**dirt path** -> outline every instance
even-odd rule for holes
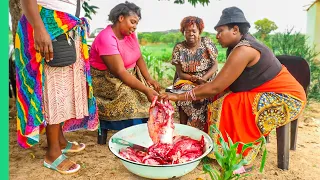
[[[41,140],[39,144],[32,148],[25,150],[19,147],[16,141],[16,126],[14,109],[10,114],[10,152],[10,180],[56,179],[60,179],[71,180],[75,179],[84,180],[107,179],[114,180],[138,180],[143,179],[129,172],[113,154],[109,150],[107,145],[99,145],[96,143],[97,139],[97,132],[79,131],[66,134],[67,139],[74,141],[85,142],[87,146],[86,150],[75,154],[68,155],[71,159],[81,164],[82,168],[79,173],[72,175],[63,175],[43,167],[42,164],[46,146],[45,136],[41,135]],[[311,103],[300,119],[299,126],[297,149],[296,151],[290,151],[290,169],[287,171],[283,171],[277,168],[276,147],[276,138],[273,131],[270,138],[271,142],[267,146],[268,152],[268,156],[265,168],[265,172],[261,175],[258,171],[258,168],[252,171],[251,176],[245,178],[254,180],[259,179],[273,180],[288,179],[318,179],[320,176],[320,103]],[[208,175],[203,175],[201,165],[199,165],[196,170],[178,179],[185,180],[200,178],[205,179],[209,179]],[[259,168],[259,159],[257,159],[254,164]],[[115,132],[109,132],[108,137],[109,137]]]

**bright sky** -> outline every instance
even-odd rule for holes
[[[254,26],[254,22],[261,19],[266,18],[275,22],[278,27],[278,32],[283,32],[287,28],[295,27],[295,30],[304,33],[306,32],[307,20],[307,14],[306,9],[312,2],[312,0],[209,0],[211,1],[208,6],[198,5],[195,7],[188,3],[182,5],[178,5],[173,3],[174,0],[129,0],[129,2],[133,2],[141,8],[142,18],[139,23],[137,31],[140,32],[161,31],[173,29],[179,29],[179,24],[184,17],[190,15],[197,16],[203,19],[205,24],[205,31],[211,32],[215,32],[214,27],[218,21],[224,8],[232,6],[236,6],[243,10],[244,13],[251,26],[250,32],[255,32]],[[100,27],[104,28],[108,23],[108,15],[111,9],[116,5],[126,1],[124,0],[90,0],[89,5],[95,5],[99,7],[97,14],[93,16],[93,20],[89,22],[91,25],[91,30]]]

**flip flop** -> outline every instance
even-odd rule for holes
[[[80,143],[80,144],[76,142],[69,142],[68,140],[67,144],[66,148],[65,148],[61,150],[63,154],[70,152],[79,152],[83,150],[84,148],[85,150],[86,145],[84,143]],[[80,146],[80,148],[76,149],[71,149],[72,147],[72,145]]]
[[[247,167],[246,168],[243,166],[242,166],[238,169],[233,171],[233,174],[243,174],[249,172],[253,170],[253,166]]]
[[[50,164],[44,161],[44,167],[54,170],[62,174],[71,174],[76,172],[79,171],[81,166],[72,161],[70,161],[78,166],[74,169],[68,170],[60,170],[57,168],[63,161],[67,159],[67,157],[63,154],[62,154],[51,164]],[[64,166],[62,167],[60,168],[63,169],[66,167]],[[71,167],[70,165],[69,168]]]

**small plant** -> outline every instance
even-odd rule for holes
[[[227,133],[228,142],[225,141],[221,133],[215,124],[210,127],[210,132],[218,134],[218,143],[215,141],[213,145],[214,147],[213,151],[216,159],[221,169],[212,168],[210,164],[205,163],[203,166],[203,171],[209,174],[212,180],[226,180],[237,179],[248,176],[248,174],[242,175],[237,174],[233,174],[234,171],[247,164],[247,160],[243,158],[243,154],[248,148],[252,148],[259,143],[259,148],[263,148],[263,154],[260,168],[260,172],[263,172],[267,155],[267,151],[265,147],[266,142],[264,135],[254,142],[243,144],[243,146],[240,155],[237,151],[240,143],[238,142],[234,143],[231,139]]]

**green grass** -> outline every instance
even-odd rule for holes
[[[171,61],[172,53],[174,46],[174,44],[169,44],[159,43],[157,44],[149,44],[142,46],[141,45],[142,52],[146,51],[151,52],[152,56],[153,56],[158,59],[165,62],[169,62]],[[219,54],[218,55],[218,61],[223,63],[226,59],[226,49],[222,48],[220,45],[216,45]]]

